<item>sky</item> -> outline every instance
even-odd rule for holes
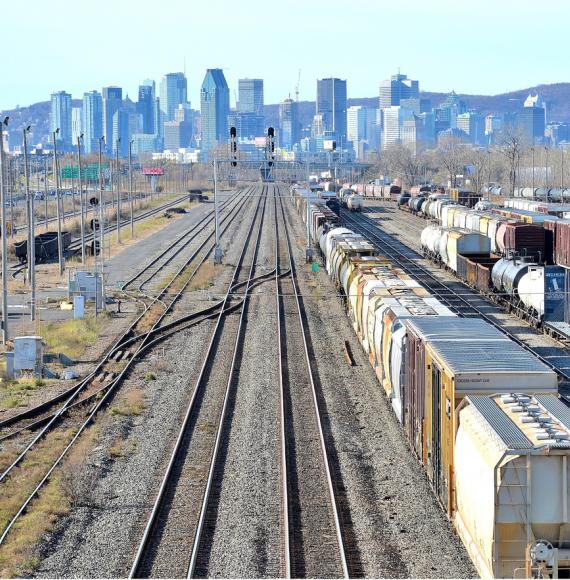
[[[495,94],[545,83],[570,81],[568,41],[569,0],[323,0],[96,0],[3,0],[0,27],[0,110],[49,99],[51,92],[65,90],[80,99],[85,91],[119,84],[136,101],[138,86],[146,77],[158,81],[167,72],[187,71],[190,102],[199,109],[199,90],[206,68],[223,68],[230,87],[232,105],[239,77],[264,78],[266,103],[276,103],[294,93],[300,69],[300,100],[315,100],[316,79],[331,76],[347,79],[348,97],[369,97],[378,95],[378,82],[399,70],[420,82],[420,89],[447,92]]]

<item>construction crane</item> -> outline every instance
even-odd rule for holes
[[[299,101],[299,90],[301,75],[301,69],[299,69],[298,72],[298,76],[297,83],[295,88],[296,100],[297,104]]]

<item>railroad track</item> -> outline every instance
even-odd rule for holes
[[[192,577],[204,563],[202,559],[206,548],[203,543],[205,534],[214,524],[210,507],[212,490],[220,483],[215,479],[219,476],[219,452],[227,426],[227,411],[233,399],[234,374],[239,364],[239,347],[244,325],[244,314],[250,293],[257,283],[271,279],[273,271],[258,277],[254,274],[267,202],[266,187],[258,198],[254,217],[250,225],[219,314],[197,379],[176,440],[163,474],[157,483],[158,491],[133,561],[129,577]],[[235,293],[238,287],[243,289],[243,294]],[[230,307],[233,313],[228,316]]]
[[[421,264],[422,257],[403,243],[395,240],[391,235],[381,230],[367,217],[356,218],[347,211],[341,210],[342,220],[344,224],[367,237],[380,251],[431,292],[449,308],[460,316],[482,318],[509,337],[520,346],[532,354],[557,373],[562,380],[560,387],[566,389],[570,387],[570,372],[540,353],[539,351],[522,340],[502,324],[489,315],[489,311],[493,306],[485,301],[482,297],[468,293],[461,282],[444,282],[426,267]],[[569,353],[551,358],[569,359]]]
[[[323,427],[313,368],[314,360],[310,355],[305,313],[298,282],[290,236],[281,197],[280,206],[282,230],[281,236],[276,221],[276,262],[278,266],[275,277],[277,318],[278,324],[280,408],[282,523],[282,577],[349,577],[349,561],[346,549],[337,494],[333,480]],[[289,270],[289,276],[280,277],[282,263]]]
[[[97,413],[109,402],[117,387],[123,379],[134,361],[142,354],[161,340],[193,325],[216,316],[216,310],[227,311],[234,309],[236,305],[222,301],[199,312],[190,314],[160,327],[161,322],[194,277],[200,266],[213,250],[215,244],[211,244],[206,250],[200,261],[173,300],[149,331],[141,335],[138,344],[134,344],[135,337],[126,338],[132,327],[117,342],[94,371],[74,388],[73,392],[66,398],[64,404],[53,413],[37,421],[45,425],[4,472],[0,476],[0,484],[7,485],[6,481],[19,466],[25,467],[24,460],[33,457],[34,449],[38,442],[55,431],[70,430],[73,436],[65,445],[60,454],[5,527],[0,538],[0,546],[14,525],[21,516],[82,433],[91,423]],[[124,368],[105,385],[99,388],[93,384],[95,378],[101,376],[101,368],[121,349],[130,353]],[[225,227],[226,230],[233,220],[240,215],[241,204],[234,208],[233,213]],[[79,401],[78,396],[84,392],[88,386],[95,387],[90,394]],[[76,411],[80,406],[82,411],[90,401],[94,404],[82,415]],[[17,435],[33,427],[28,425],[23,429],[16,429]],[[167,285],[171,285],[184,269],[184,266]],[[196,256],[195,252],[186,264],[190,264]],[[245,195],[243,203],[248,199]],[[17,419],[22,419],[22,413]]]
[[[155,296],[148,296],[148,303],[141,300],[144,310],[114,344],[91,373],[81,381],[63,392],[36,406],[0,422],[0,433],[9,427],[16,426],[11,431],[0,436],[0,442],[10,439],[24,432],[38,429],[54,418],[59,411],[52,411],[54,406],[64,401],[72,407],[90,402],[113,385],[116,378],[112,373],[108,373],[106,382],[97,378],[104,379],[105,364],[130,359],[132,363],[137,358],[132,355],[138,342],[155,344],[178,331],[185,329],[208,318],[221,306],[220,301],[205,309],[171,321],[167,324],[162,324],[212,250],[213,244],[203,253],[181,289],[173,293],[168,304],[164,298],[177,279],[200,254],[207,242],[213,238],[213,231],[206,238]],[[177,240],[184,244],[174,244],[159,254],[122,286],[125,288],[154,266],[156,262],[161,262],[163,268],[195,239],[196,235],[201,234],[204,226],[210,224],[214,217],[206,216]],[[239,215],[250,190],[246,190],[243,196],[236,196],[236,203],[227,216],[223,217],[220,225],[224,227],[222,234]],[[160,305],[160,310],[153,314],[151,322],[147,316],[154,303]],[[150,325],[150,330],[140,332],[140,325]],[[154,268],[152,277],[160,273],[162,268]],[[76,400],[80,394],[82,399]],[[92,387],[89,393],[87,387]]]

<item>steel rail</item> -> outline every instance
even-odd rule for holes
[[[282,322],[281,317],[282,299],[280,289],[279,275],[281,270],[280,265],[279,247],[280,241],[277,214],[277,198],[274,194],[275,234],[275,285],[277,320],[277,330],[279,377],[279,411],[280,433],[280,445],[281,449],[280,460],[282,521],[282,535],[283,547],[282,560],[284,564],[284,578],[291,578],[291,557],[289,509],[289,494],[288,478],[289,468],[287,458],[286,425],[285,396],[283,360]]]
[[[0,546],[2,545],[11,529],[43,486],[49,479],[51,475],[86,428],[89,426],[96,415],[107,403],[114,391],[114,387],[119,384],[126,373],[129,365],[126,366],[116,378],[113,383],[89,414],[74,436],[57,458],[48,471],[36,486],[22,505],[17,512],[8,523],[0,538]],[[40,434],[46,432],[44,431],[68,409],[61,408],[55,415],[53,420],[44,428]],[[143,338],[143,342],[131,360],[134,360],[140,351],[145,347],[146,342]],[[190,278],[179,293],[180,295],[191,279]],[[214,244],[204,258],[213,250]],[[199,265],[193,273],[194,274],[198,271]],[[238,215],[237,211],[232,220]],[[227,224],[225,229],[231,225]],[[34,441],[39,440],[37,436]],[[224,306],[226,305],[226,301],[224,301]],[[166,311],[163,315],[165,317]],[[158,325],[155,324],[154,328]]]
[[[92,372],[79,382],[70,388],[45,402],[11,417],[0,421],[0,430],[28,418],[36,416],[55,404],[59,403],[72,395],[78,390],[85,386],[85,383],[93,379],[101,369],[109,360],[113,356],[121,349],[125,348],[134,339],[130,337],[136,326],[141,320],[152,305],[146,306],[142,313],[134,320],[126,331],[118,338]],[[231,210],[236,212],[232,218],[230,214],[223,219],[222,224],[227,219],[234,220],[247,198],[246,196],[241,199],[241,203],[237,205]],[[144,333],[133,338],[137,340],[144,338]],[[165,287],[170,287],[175,279],[171,279]],[[182,269],[184,269],[189,262],[188,260],[186,264]],[[182,293],[178,291],[178,296]],[[214,235],[211,233],[210,238]]]
[[[319,438],[323,464],[326,478],[330,505],[334,522],[335,532],[339,550],[340,561],[344,578],[349,578],[349,572],[348,561],[340,521],[339,510],[332,478],[329,458],[324,435],[313,370],[308,344],[308,330],[304,321],[305,310],[300,298],[301,294],[298,282],[291,241],[282,199],[280,199],[282,218],[285,233],[287,253],[290,266],[290,277],[294,292],[299,322],[302,332],[303,345],[305,360],[310,381],[313,405]]]
[[[183,440],[186,435],[191,416],[194,412],[197,398],[204,385],[204,379],[208,366],[213,358],[214,352],[214,346],[221,332],[224,313],[232,297],[232,289],[238,282],[239,275],[245,258],[253,230],[258,217],[261,201],[259,197],[253,220],[248,231],[238,260],[234,270],[228,291],[223,300],[223,305],[219,314],[213,331],[188,405],[173,448],[154,502],[135,555],[128,578],[140,578],[140,570],[142,565],[160,513],[162,509],[166,491],[171,482],[173,469],[178,459]]]

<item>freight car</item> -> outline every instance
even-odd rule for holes
[[[349,195],[346,201],[346,205],[348,209],[352,212],[361,212],[363,207],[363,197],[356,193],[352,193],[354,194]]]
[[[43,263],[57,258],[59,253],[58,246],[58,236],[57,232],[46,232],[46,233],[35,236],[35,257],[36,263]],[[15,253],[20,263],[26,263],[28,259],[28,245],[27,240],[15,243]],[[62,252],[66,252],[71,242],[71,234],[67,231],[62,231]]]
[[[564,538],[558,536],[564,519],[555,513],[561,495],[526,498],[524,505],[528,512],[516,515],[527,527],[522,542],[509,545],[504,512],[495,508],[504,505],[515,482],[507,474],[509,461],[546,451],[549,457],[556,441],[566,441],[564,429],[558,427],[557,375],[530,353],[481,319],[458,318],[418,283],[383,256],[378,255],[366,238],[346,228],[320,222],[317,238],[327,271],[345,297],[348,316],[411,447],[423,466],[437,497],[454,523],[480,574],[512,578],[520,566],[533,566],[530,548],[537,538],[542,538],[541,525],[546,523],[560,526],[547,530],[553,551],[564,547]],[[499,438],[513,435],[511,428],[494,431],[492,420],[487,427],[468,432],[470,408],[488,405],[491,420],[498,411],[492,405],[541,401],[539,413],[534,415],[538,427],[557,427],[547,434],[551,439],[530,440],[522,452],[513,442],[507,455],[495,452]],[[555,448],[564,459],[553,460],[553,468],[542,473],[546,487],[555,491],[566,478],[556,471],[554,461],[565,464],[570,449]],[[481,471],[494,475],[498,469],[502,477],[480,479]],[[565,553],[556,551],[562,562]],[[498,499],[493,490],[503,493]]]

